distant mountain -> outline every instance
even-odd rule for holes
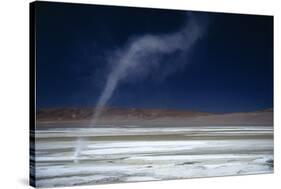
[[[201,116],[214,115],[211,113],[195,111],[169,110],[171,109],[154,109],[132,108],[105,107],[107,108],[103,108],[102,113],[100,117],[101,119],[112,118],[135,119],[144,119],[169,118],[188,118]],[[38,121],[47,120],[88,120],[93,119],[94,114],[96,110],[95,108],[52,108],[48,109],[44,109],[40,110],[36,113],[36,117]]]
[[[253,125],[269,126],[273,126],[273,113],[272,109],[271,111],[267,109],[267,110],[262,111],[250,112],[232,113],[222,114],[213,115],[209,116],[199,117],[192,119],[192,122],[198,125],[247,125],[251,126],[249,125],[255,126]]]
[[[133,108],[105,107],[100,117],[95,122],[102,125],[136,125],[159,126],[209,126],[259,126],[273,126],[273,109],[268,109],[251,112],[245,112],[231,113],[217,114],[205,112],[164,109],[155,109]],[[37,128],[53,123],[62,123],[67,122],[67,127],[71,127],[70,121],[74,123],[79,122],[79,125],[87,125],[92,124],[95,111],[95,108],[51,108],[49,109],[45,109],[39,110],[36,114],[36,119],[39,124],[38,124]]]

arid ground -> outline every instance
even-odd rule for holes
[[[273,114],[272,110],[245,113],[215,114],[189,111],[130,109],[108,108],[98,122],[92,125],[93,121],[90,119],[93,109],[49,109],[37,113],[36,131],[31,133],[35,138],[35,157],[32,157],[35,167],[36,186],[41,187],[66,186],[123,182],[159,180],[235,175],[273,173]]]

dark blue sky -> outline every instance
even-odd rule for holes
[[[273,16],[263,16],[214,13],[197,13],[202,14],[208,21],[208,27],[205,33],[189,52],[187,58],[178,60],[176,53],[168,58],[172,65],[174,61],[188,61],[186,66],[164,79],[160,77],[162,71],[154,72],[152,76],[132,81],[121,82],[107,105],[111,106],[157,108],[187,109],[214,112],[226,112],[253,111],[273,107]],[[105,84],[106,79],[111,68],[108,64],[107,58],[111,52],[124,46],[130,38],[147,34],[159,35],[177,31],[183,26],[186,16],[184,11],[103,6],[37,2],[36,9],[36,24],[37,38],[36,61],[37,78],[36,82],[37,102],[37,108],[54,107],[90,107],[95,106]]]

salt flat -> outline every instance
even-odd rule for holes
[[[36,154],[34,158],[37,183],[37,187],[65,186],[107,183],[141,181],[175,179],[232,175],[268,173],[273,173],[273,128],[270,126],[194,126],[182,127],[167,126],[163,127],[134,125],[121,126],[115,125],[100,125],[95,127],[86,127],[80,128],[76,127],[66,128],[58,127],[36,130],[34,134],[36,140],[35,149]]]

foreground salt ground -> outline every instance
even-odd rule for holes
[[[273,128],[269,126],[251,126],[187,127],[143,127],[135,125],[119,126],[104,125],[90,128],[52,128],[41,130],[37,130],[35,134],[36,142],[35,148],[36,176],[38,187],[66,186],[76,185],[141,181],[175,179],[218,176],[269,173],[273,173]]]

